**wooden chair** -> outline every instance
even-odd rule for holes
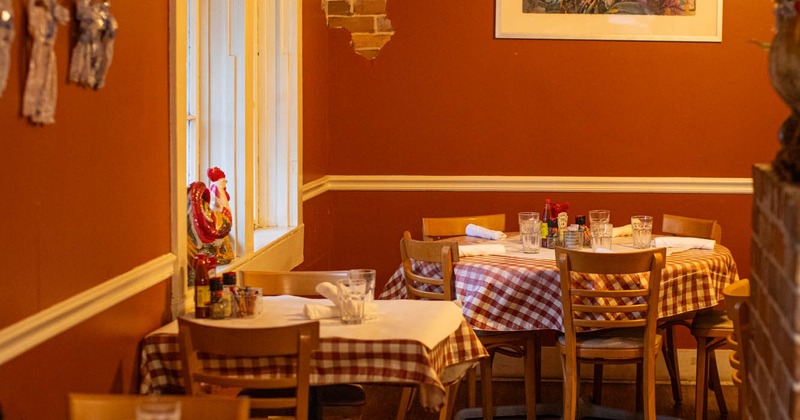
[[[454,269],[454,264],[459,261],[458,244],[454,242],[441,242],[412,240],[410,232],[405,231],[400,243],[401,257],[408,297],[411,299],[456,300]],[[492,386],[492,363],[494,355],[498,353],[524,358],[524,375],[526,395],[526,410],[529,419],[536,419],[536,398],[540,398],[540,354],[541,344],[539,331],[488,332],[475,330],[476,334],[491,356],[481,361],[481,383],[484,419],[492,419],[494,414]],[[442,269],[442,278],[432,278],[413,272],[412,261],[421,261],[441,264]],[[475,406],[475,373],[472,369],[469,374],[469,406]],[[406,388],[401,399],[401,412],[397,417],[402,419],[411,397],[410,388]],[[451,411],[457,387],[448,397],[447,409]],[[443,418],[449,419],[451,413],[445,413]]]
[[[725,287],[723,294],[725,298],[726,313],[733,322],[734,331],[728,338],[728,345],[735,350],[730,354],[730,363],[733,369],[732,379],[738,390],[739,417],[743,420],[747,420],[747,411],[746,413],[748,387],[745,351],[750,340],[749,306],[750,296],[749,280],[742,280]]]
[[[740,356],[736,354],[736,344],[735,321],[737,306],[749,299],[749,280],[741,280],[725,287],[723,294],[725,301],[726,311],[705,311],[697,315],[692,324],[692,334],[697,338],[697,375],[696,398],[696,419],[706,419],[707,412],[708,388],[714,389],[721,414],[728,413],[722,393],[715,354],[715,350],[726,345],[730,346],[735,352],[731,355],[733,364],[741,361]],[[739,394],[740,404],[744,393],[740,386]],[[735,380],[742,377],[734,373],[734,382]],[[744,369],[738,369],[740,375]]]
[[[336,271],[264,271],[244,270],[239,272],[242,284],[246,286],[263,288],[263,296],[291,295],[317,298],[322,297],[316,289],[319,284],[326,282],[336,284],[337,280],[348,277],[348,271],[344,270]],[[336,411],[331,416],[344,415],[349,418],[360,418],[361,410],[366,402],[366,393],[361,385],[355,384],[337,384],[335,385],[311,386],[311,418],[323,419],[323,412],[330,411]],[[265,391],[251,390],[244,390],[243,395],[259,396]]]
[[[564,333],[557,341],[557,346],[562,356],[562,365],[564,377],[564,419],[574,419],[577,411],[579,383],[579,363],[603,364],[637,363],[637,379],[642,377],[641,384],[637,388],[637,409],[642,400],[645,419],[655,419],[655,361],[662,344],[662,337],[657,332],[657,327],[661,273],[665,263],[666,250],[662,248],[628,253],[594,253],[556,247],[556,257],[561,281]],[[650,274],[646,283],[642,283],[640,289],[616,289],[613,284],[603,284],[599,281],[574,281],[573,273],[601,275],[613,275],[643,273]],[[643,314],[640,319],[628,319],[629,314]],[[633,300],[639,303],[626,303]]]
[[[248,329],[227,328],[203,324],[196,321],[181,317],[178,321],[185,389],[187,394],[197,396],[208,395],[209,387],[268,389],[291,389],[293,392],[274,398],[250,398],[251,416],[261,416],[265,411],[285,416],[286,410],[294,414],[283,418],[293,418],[299,420],[307,420],[309,416],[309,383],[311,354],[319,345],[319,322],[315,321],[283,327]],[[223,373],[218,370],[204,367],[199,358],[200,353],[238,357],[283,357],[295,360],[293,368],[294,375],[270,378],[262,378],[232,373]]]
[[[661,230],[663,234],[674,236],[694,237],[714,240],[720,244],[722,231],[721,227],[716,220],[695,218],[668,214],[663,214],[662,226]],[[660,326],[665,332],[665,344],[663,350],[665,362],[670,378],[674,401],[678,406],[682,402],[680,374],[674,328],[679,325],[691,329],[690,319],[696,314],[685,314],[661,321]],[[721,412],[727,412],[723,402],[720,408]],[[721,396],[721,388],[717,387],[717,395]]]
[[[505,214],[493,214],[489,215],[453,217],[431,218],[422,218],[422,232],[423,240],[430,241],[466,235],[466,227],[470,224],[474,224],[492,230],[504,231],[506,224],[506,218]]]
[[[143,402],[180,402],[182,419],[194,419],[211,418],[215,420],[244,420],[249,419],[250,400],[242,398],[175,396],[154,396],[123,394],[99,394],[69,393],[69,420],[109,420],[132,419],[136,417],[137,406]]]
[[[662,233],[676,236],[693,237],[711,239],[715,240],[717,243],[721,242],[721,237],[722,231],[721,227],[716,220],[693,218],[668,214],[664,214],[662,222]]]

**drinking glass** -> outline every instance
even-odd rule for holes
[[[631,216],[631,224],[633,239],[633,244],[634,248],[643,249],[650,248],[653,223],[653,217],[644,215]]]
[[[348,278],[353,279],[364,279],[366,282],[366,292],[365,300],[366,304],[370,304],[374,301],[374,297],[376,284],[376,270],[372,269],[352,269],[348,271]]]
[[[597,223],[610,223],[610,210],[590,210],[588,214],[589,214],[589,219],[590,225]]]
[[[340,321],[344,324],[361,324],[364,320],[364,315],[365,301],[367,293],[367,286],[368,282],[363,278],[352,278],[351,277],[339,279],[337,283],[340,308]]]
[[[609,223],[595,223],[590,226],[591,234],[592,234],[591,243],[592,250],[596,250],[599,248],[610,250],[612,242],[613,225]]]
[[[537,218],[536,220],[529,219],[529,220],[520,220],[520,234],[522,242],[522,251],[525,253],[539,253],[541,245],[541,226],[542,222]]]

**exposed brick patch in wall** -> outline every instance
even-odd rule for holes
[[[373,59],[377,56],[381,49],[390,39],[395,34],[390,21],[386,15],[386,8],[387,0],[322,0],[322,7],[325,12],[328,27],[347,29],[351,34],[351,45],[357,53],[369,59]]]
[[[800,267],[797,260],[800,255],[800,185],[786,183],[777,179],[770,165],[756,165],[753,169],[754,192],[752,221],[751,310],[752,339],[746,350],[748,375],[748,418],[785,420],[800,419]]]

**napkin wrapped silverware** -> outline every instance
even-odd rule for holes
[[[654,241],[655,247],[679,248],[713,250],[715,245],[715,241],[711,239],[688,237],[666,236],[655,237]]]
[[[465,230],[466,235],[470,236],[477,237],[494,240],[499,240],[504,239],[508,236],[504,232],[490,229],[478,225],[472,224],[468,224]]]
[[[463,257],[485,255],[492,255],[505,254],[506,250],[505,246],[501,244],[492,244],[488,243],[486,244],[479,244],[463,245],[459,245],[459,256]]]

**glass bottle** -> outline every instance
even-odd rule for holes
[[[558,243],[558,219],[551,219],[548,223],[548,235],[546,239],[547,242],[546,245],[548,249],[554,249]]]
[[[210,317],[213,319],[224,319],[225,302],[222,297],[223,296],[222,289],[222,279],[218,277],[210,279]]]
[[[548,247],[549,223],[552,217],[551,212],[552,212],[551,205],[551,201],[548,197],[545,201],[544,208],[542,214],[541,224],[542,228],[542,232],[541,239],[542,237],[541,246],[543,248]]]
[[[233,293],[235,293],[236,283],[236,274],[233,272],[225,272],[222,276],[223,287],[222,292],[222,298],[226,305],[224,308],[225,317],[231,317],[232,315]]]
[[[210,292],[210,287],[208,271],[210,262],[207,255],[203,254],[197,254],[194,258],[195,280],[195,318],[208,318],[209,314]]]

